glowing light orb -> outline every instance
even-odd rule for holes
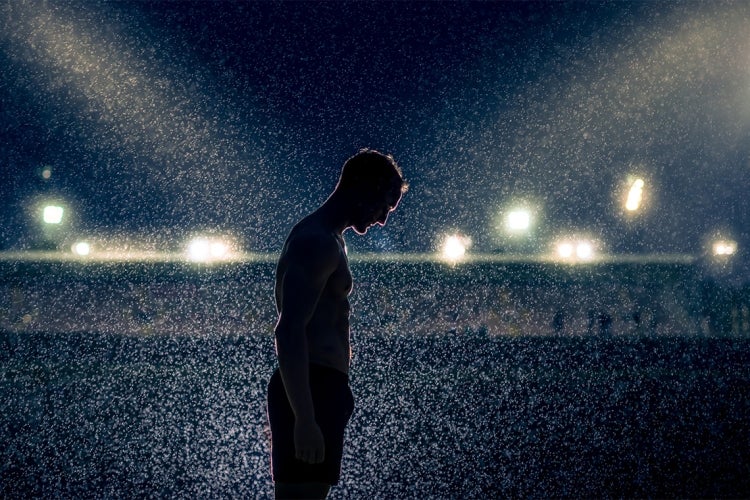
[[[724,240],[720,240],[713,243],[712,249],[713,251],[713,255],[721,257],[730,256],[736,253],[737,249],[737,245],[735,241]]]
[[[566,259],[572,257],[574,252],[574,248],[573,244],[565,242],[566,243],[559,243],[557,246],[557,255],[561,258]]]
[[[72,248],[73,253],[79,256],[88,256],[91,252],[91,245],[87,242],[81,241],[74,244]]]
[[[48,224],[60,224],[62,221],[64,213],[63,207],[56,205],[49,205],[44,207],[43,212],[43,221]]]
[[[593,258],[594,250],[592,244],[584,241],[585,242],[579,242],[576,246],[576,255],[579,259],[586,260]]]
[[[643,196],[643,189],[645,184],[642,179],[639,178],[634,180],[629,190],[625,206],[626,210],[633,212],[639,209],[641,205]]]
[[[220,260],[225,260],[231,258],[232,254],[231,247],[227,242],[217,239],[199,237],[192,240],[189,244],[187,250],[188,259],[195,262],[208,262]]]
[[[463,259],[465,256],[468,248],[471,244],[471,240],[469,238],[458,235],[449,235],[445,240],[442,246],[441,254],[444,259],[453,262]]]
[[[558,258],[563,260],[578,261],[588,261],[593,259],[596,254],[596,246],[593,241],[585,240],[573,240],[571,241],[561,241],[556,244],[556,253]]]
[[[531,220],[531,214],[526,210],[518,209],[520,210],[514,210],[508,213],[506,220],[506,228],[512,232],[521,232],[526,231],[530,228]]]

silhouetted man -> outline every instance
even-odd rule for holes
[[[355,405],[348,381],[350,358],[349,316],[350,308],[348,297],[353,285],[342,232],[351,227],[358,234],[365,234],[369,227],[376,224],[384,226],[391,211],[395,210],[407,186],[400,169],[392,158],[372,150],[363,150],[346,161],[334,191],[320,207],[295,225],[286,240],[276,270],[275,296],[278,316],[275,332],[279,368],[274,372],[268,386],[268,411],[272,440],[272,469],[276,498],[325,498],[331,487],[339,481],[345,428]]]

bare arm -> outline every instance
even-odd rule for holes
[[[295,416],[294,440],[297,458],[310,463],[318,463],[323,461],[325,453],[322,434],[316,422],[309,382],[309,358],[306,328],[315,311],[320,296],[324,289],[329,278],[336,268],[340,257],[338,246],[333,238],[311,236],[291,242],[285,257],[287,261],[282,281],[281,303],[279,319],[275,328],[276,346],[281,375],[290,404]]]

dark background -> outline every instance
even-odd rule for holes
[[[544,251],[552,237],[572,231],[593,234],[612,253],[702,253],[711,237],[721,235],[739,241],[737,274],[746,280],[750,181],[748,173],[750,6],[737,2],[39,2],[0,4],[0,249],[33,248],[38,229],[32,206],[47,195],[63,199],[73,218],[67,232],[85,237],[153,240],[158,248],[175,248],[196,230],[232,233],[249,251],[276,252],[292,224],[328,196],[344,160],[363,146],[393,153],[413,187],[385,230],[374,230],[365,238],[349,238],[353,250],[432,251],[447,231],[460,231],[472,238],[475,252],[509,249],[497,225],[498,214],[520,199],[538,209],[532,251]],[[630,174],[647,180],[644,212],[630,219],[623,216],[620,196]]]

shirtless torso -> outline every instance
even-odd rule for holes
[[[332,271],[325,281],[312,311],[305,330],[309,362],[333,368],[348,374],[351,356],[349,322],[350,306],[348,296],[352,289],[352,276],[349,268],[345,244],[342,236],[317,224],[314,219],[308,217],[297,224],[289,234],[281,253],[276,272],[275,298],[278,313],[282,313],[285,279],[290,266],[298,271],[315,274],[323,272],[316,264],[316,256],[333,263]],[[324,248],[329,255],[319,256],[310,254],[316,252],[316,248]],[[321,245],[321,240],[328,244]]]

